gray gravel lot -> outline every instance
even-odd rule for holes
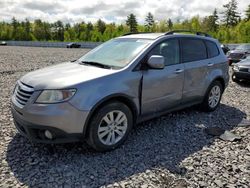
[[[151,120],[136,126],[123,146],[113,151],[105,153],[98,153],[87,147],[85,143],[79,143],[55,145],[32,144],[26,139],[19,135],[15,129],[10,111],[10,96],[16,80],[29,71],[61,62],[78,58],[88,50],[81,49],[38,48],[24,47],[5,47],[0,47],[0,176],[0,187],[98,187],[102,186],[113,187],[226,187],[249,187],[250,183],[250,127],[241,127],[236,125],[243,119],[250,119],[250,84],[245,83],[240,85],[231,82],[225,92],[220,106],[214,113],[201,113],[195,107],[168,114],[159,118]],[[226,129],[241,136],[243,140],[235,142],[227,142],[208,135],[204,132],[204,128],[217,126]]]

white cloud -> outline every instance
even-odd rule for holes
[[[211,0],[207,1],[193,0],[144,0],[140,1],[128,0],[119,1],[115,0],[107,0],[103,1],[97,0],[86,1],[78,0],[41,0],[0,0],[0,20],[10,21],[12,17],[16,17],[19,20],[23,20],[26,18],[33,20],[39,18],[46,21],[53,22],[57,20],[61,20],[65,22],[71,22],[71,23],[84,21],[86,22],[91,21],[95,21],[100,18],[107,22],[116,22],[120,23],[125,21],[128,14],[133,13],[136,15],[139,22],[142,24],[147,13],[150,12],[154,15],[156,20],[171,18],[175,20],[179,19],[181,20],[189,18],[196,15],[205,16],[211,14],[215,7],[220,12],[224,11],[222,5],[227,3],[229,0]],[[244,11],[249,3],[245,0],[238,0],[238,10],[244,17]]]

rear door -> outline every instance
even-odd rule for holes
[[[180,104],[181,102],[184,77],[184,65],[180,63],[179,43],[179,39],[169,39],[162,42],[155,46],[148,55],[148,58],[153,55],[159,55],[164,56],[165,60],[165,68],[159,70],[153,69],[149,69],[143,72],[142,97],[142,114],[145,115],[159,112],[171,108]]]
[[[201,39],[194,38],[190,37],[191,38],[187,37],[186,38],[182,38],[180,39],[181,45],[181,60],[184,66],[185,71],[185,75],[183,91],[183,103],[187,103],[200,100],[203,98],[204,92],[204,87],[206,87],[206,81],[208,73],[208,68],[209,66],[213,66],[213,64],[211,64],[207,58],[207,52],[205,42]]]

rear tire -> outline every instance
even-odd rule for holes
[[[133,125],[133,116],[131,110],[126,105],[122,103],[117,101],[112,102],[108,103],[97,110],[91,119],[88,129],[87,143],[93,148],[98,151],[108,151],[116,148],[122,144],[126,139]]]
[[[204,100],[201,105],[201,109],[204,111],[208,112],[212,112],[213,111],[219,106],[223,91],[223,89],[222,84],[218,81],[214,81],[209,87],[204,99]]]

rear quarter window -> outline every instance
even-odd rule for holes
[[[205,41],[207,48],[208,53],[208,57],[211,58],[215,57],[219,55],[219,50],[217,46],[214,42],[209,41]]]
[[[181,38],[182,57],[182,61],[183,63],[188,62],[196,61],[206,59],[207,57],[207,52],[205,44],[202,40],[198,39],[187,38],[183,38],[182,40]]]

